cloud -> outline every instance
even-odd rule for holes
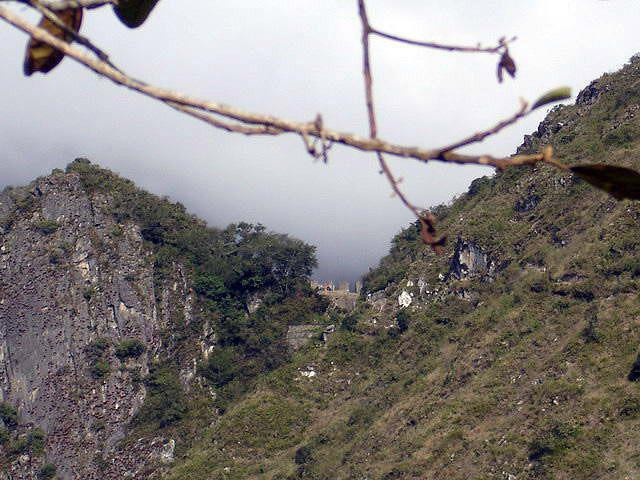
[[[298,138],[247,138],[219,132],[102,79],[68,59],[48,76],[22,77],[21,64],[26,37],[6,25],[0,25],[0,84],[3,94],[0,122],[0,159],[3,169],[1,184],[20,184],[83,155],[136,181],[141,186],[180,201],[211,224],[221,226],[235,220],[260,221],[272,229],[297,236],[319,247],[319,278],[352,280],[372,266],[387,251],[390,238],[411,220],[411,215],[391,196],[372,156],[335,146],[328,165],[311,161]],[[495,80],[496,57],[488,55],[452,54],[397,45],[377,39],[373,43],[373,63],[381,136],[401,143],[438,146],[489,126],[516,110],[520,96],[532,99],[549,88],[568,83],[577,91],[602,72],[617,69],[635,52],[635,21],[640,13],[640,4],[627,0],[616,1],[460,2],[369,0],[369,10],[376,27],[421,39],[457,43],[494,43],[501,35],[519,35],[512,52],[519,66],[518,78],[499,86]],[[299,120],[311,120],[321,111],[327,124],[338,129],[364,134],[367,130],[361,75],[360,33],[355,1],[327,0],[320,2],[286,2],[247,0],[242,2],[162,1],[147,23],[138,31],[124,28],[107,8],[88,12],[82,31],[111,53],[113,60],[131,74],[150,82],[255,111],[268,112]],[[424,165],[396,158],[392,163],[413,201],[424,206],[440,203],[463,191],[473,178],[491,171],[483,168]],[[545,115],[543,111],[470,151],[509,154]]]

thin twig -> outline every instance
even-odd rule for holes
[[[440,147],[440,152],[443,154],[473,143],[481,142],[489,136],[496,134],[505,128],[515,123],[526,116],[532,111],[528,109],[528,103],[521,98],[521,105],[519,109],[515,114],[508,118],[499,122],[498,124],[486,130],[478,132],[468,137],[444,147]]]
[[[499,53],[505,48],[506,44],[515,41],[517,37],[514,37],[508,41],[501,40],[497,46],[489,47],[482,47],[481,45],[473,46],[461,46],[442,44],[434,42],[418,41],[384,32],[370,26],[370,33],[390,40],[410,45],[449,51],[473,53],[490,53],[494,54]]]
[[[395,193],[405,206],[414,214],[421,224],[421,235],[425,243],[429,244],[436,253],[441,253],[444,239],[436,239],[435,218],[431,213],[425,210],[420,211],[417,207],[410,202],[399,186],[399,181],[393,173],[381,152],[377,152],[377,156],[381,169]],[[363,74],[365,86],[365,94],[368,116],[370,132],[370,137],[374,140],[377,136],[377,126],[374,101],[373,98],[373,81],[371,72],[370,57],[369,38],[372,32],[368,19],[365,2],[364,0],[358,0],[359,11],[362,27],[363,69]]]
[[[47,8],[54,11],[72,8],[83,8],[92,9],[101,7],[107,5],[117,5],[119,0],[41,0],[41,3]],[[0,0],[1,1],[12,1],[29,4],[31,0]]]
[[[233,124],[219,120],[210,115],[198,110],[179,104],[167,101],[165,103],[171,107],[188,115],[192,116],[209,124],[219,129],[234,133],[240,133],[248,136],[255,135],[280,135],[281,131],[272,127],[266,126],[248,126],[240,124]]]

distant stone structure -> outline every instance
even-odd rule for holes
[[[319,294],[328,297],[332,304],[336,307],[350,312],[355,309],[358,294],[350,291],[350,287],[349,282],[343,281],[339,283],[338,289],[333,282],[317,282],[312,280],[310,283],[312,287],[316,288]]]
[[[355,283],[355,289],[352,291],[350,283],[347,281],[343,281],[339,282],[337,288],[335,283],[332,281],[319,282],[311,279],[310,284],[311,286],[318,289],[320,293],[333,292],[338,292],[359,293],[361,292],[363,285],[361,280],[357,280]]]
[[[336,290],[335,285],[333,282],[317,282],[311,279],[310,284],[311,286],[318,289],[319,293],[323,293],[335,291]]]

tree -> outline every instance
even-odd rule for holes
[[[515,113],[491,127],[444,146],[435,148],[414,147],[397,144],[378,138],[369,42],[372,35],[400,44],[455,52],[489,54],[498,56],[497,69],[497,80],[502,83],[505,73],[513,78],[517,70],[515,62],[509,53],[509,46],[516,38],[501,37],[494,46],[462,46],[418,41],[377,29],[369,22],[365,0],[355,0],[362,27],[363,74],[370,136],[365,138],[327,128],[320,113],[311,121],[297,122],[270,115],[247,112],[221,103],[202,100],[151,85],[135,79],[114,65],[107,54],[79,33],[84,11],[111,5],[116,15],[127,27],[136,28],[143,23],[157,4],[157,0],[15,0],[41,12],[43,16],[38,26],[34,26],[5,7],[0,6],[0,18],[30,36],[25,63],[25,73],[29,75],[37,71],[48,72],[67,56],[117,84],[164,103],[179,111],[225,131],[250,135],[270,135],[295,134],[303,140],[307,152],[315,158],[326,160],[332,145],[336,143],[366,152],[375,153],[381,169],[394,193],[415,216],[420,226],[420,237],[437,252],[441,252],[447,237],[436,234],[436,218],[432,213],[413,204],[401,190],[401,180],[393,174],[384,155],[398,156],[422,162],[435,161],[462,164],[476,164],[490,166],[500,170],[511,167],[543,163],[562,171],[571,171],[596,187],[606,191],[618,199],[626,198],[640,199],[640,175],[633,170],[604,164],[567,166],[554,159],[552,146],[547,146],[537,153],[498,158],[488,155],[466,155],[456,152],[462,147],[480,142],[522,119],[539,107],[569,98],[569,88],[558,88],[548,92],[531,104],[523,100]],[[84,49],[71,46],[72,41],[79,43]]]

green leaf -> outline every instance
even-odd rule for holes
[[[129,28],[136,28],[142,25],[148,17],[150,13],[159,0],[120,0],[118,5],[114,5],[114,10],[119,19]]]
[[[626,198],[640,200],[640,174],[633,170],[623,167],[615,166],[604,164],[592,164],[590,165],[582,165],[571,167],[571,171],[592,185],[607,192],[615,198],[619,200]]]
[[[551,90],[547,92],[536,100],[531,109],[532,110],[536,109],[547,104],[567,99],[571,97],[571,88],[566,86]]]

